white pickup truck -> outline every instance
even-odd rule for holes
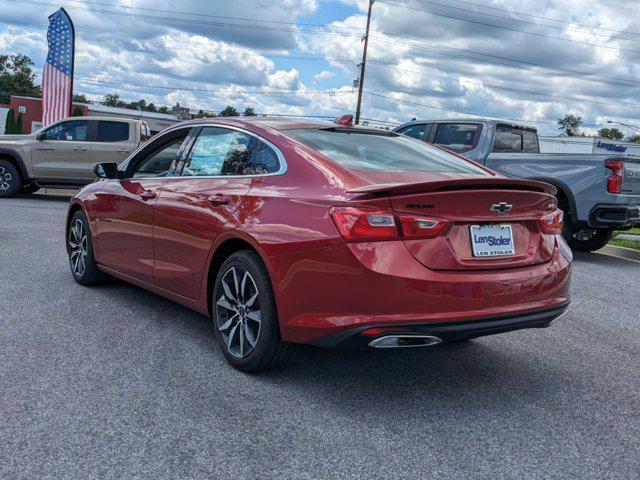
[[[151,136],[147,123],[138,120],[109,117],[72,117],[53,124],[35,133],[27,135],[0,135],[0,198],[12,196],[20,192],[31,193],[42,187],[53,188],[73,188],[87,184],[96,179],[92,168],[99,163],[122,163],[142,143],[146,142]]]

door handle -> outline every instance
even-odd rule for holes
[[[155,191],[149,190],[144,190],[143,192],[138,195],[145,201],[148,200],[154,199],[157,197],[157,193]]]
[[[127,150],[126,150],[119,150],[118,153],[123,154],[127,154],[131,152]]]
[[[210,202],[212,206],[218,206],[227,205],[229,204],[231,200],[229,196],[222,194],[218,193],[220,194],[213,195],[209,197],[208,198],[209,203]]]
[[[76,147],[72,149],[75,151],[87,151],[87,148],[81,147]]]

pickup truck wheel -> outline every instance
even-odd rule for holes
[[[23,185],[20,191],[20,193],[27,194],[31,194],[36,192],[41,189],[40,188],[40,187],[34,184],[25,184],[27,185]]]
[[[17,194],[21,187],[22,179],[16,167],[10,162],[6,160],[0,159],[0,198],[6,198],[11,197]]]
[[[591,252],[603,248],[611,239],[613,235],[613,231],[605,229],[583,228],[576,228],[571,230],[570,234],[567,237],[567,242],[572,249],[583,252]]]

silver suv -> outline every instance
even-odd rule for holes
[[[73,117],[61,121],[35,133],[27,135],[0,135],[0,197],[10,197],[20,192],[31,193],[42,187],[53,188],[71,188],[89,184],[95,177],[92,167],[99,163],[121,163],[142,143],[151,138],[147,123],[138,120],[107,117]]]

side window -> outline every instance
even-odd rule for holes
[[[149,145],[140,153],[140,157],[133,159],[129,176],[133,178],[139,178],[162,177],[168,176],[174,161],[180,151],[182,145],[189,132],[189,128],[176,132],[169,138],[158,139],[157,143]]]
[[[480,126],[472,124],[446,124],[442,123],[437,125],[434,141],[433,143],[447,148],[455,152],[466,152],[472,150],[475,146],[476,139]]]
[[[217,127],[204,127],[192,148],[183,171],[182,176],[213,176],[236,175],[252,175],[272,173],[279,169],[279,163],[276,155],[266,144],[247,134],[233,130]]]
[[[397,132],[398,133],[414,138],[422,140],[424,139],[426,128],[426,124],[414,124],[416,125],[411,125],[402,129]]]
[[[525,153],[540,153],[537,133],[533,131],[525,130],[523,133],[523,149]]]
[[[522,152],[522,147],[523,141],[521,133],[507,126],[503,126],[497,125],[494,141],[493,152],[499,153]]]
[[[105,121],[101,120],[97,122],[98,125],[96,142],[120,142],[129,140],[129,123],[124,122]]]
[[[43,132],[45,140],[70,141],[86,141],[87,138],[89,122],[86,120],[75,120],[71,121],[66,121],[51,127]]]

